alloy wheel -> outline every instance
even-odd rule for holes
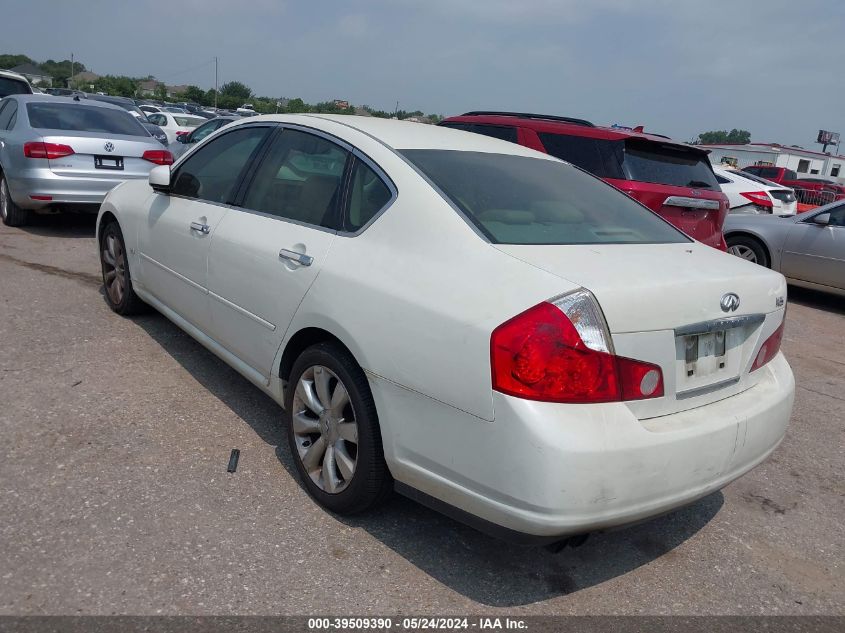
[[[325,366],[315,365],[306,369],[299,378],[292,401],[291,422],[299,458],[310,478],[320,489],[330,494],[342,492],[350,483],[355,473],[358,454],[358,428],[356,416],[350,400],[348,390],[336,374]]]
[[[757,263],[757,257],[754,250],[744,245],[736,245],[728,248],[728,253],[755,263]]]
[[[114,305],[119,305],[123,299],[125,288],[125,254],[120,240],[114,233],[110,233],[105,237],[102,253],[104,284],[109,297]]]
[[[8,206],[7,197],[7,186],[5,178],[0,178],[0,217],[4,221],[7,217],[8,211],[7,204]]]

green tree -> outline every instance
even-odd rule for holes
[[[0,57],[0,69],[9,69],[22,64],[29,63],[36,63],[26,55],[18,54],[2,54]]]
[[[289,113],[299,113],[308,112],[309,108],[304,102],[301,98],[294,98],[289,101],[285,110]]]
[[[751,132],[744,130],[733,129],[729,132],[725,130],[704,132],[700,134],[697,140],[697,144],[749,144],[751,140]]]
[[[241,100],[242,102],[248,100],[252,95],[251,89],[243,83],[236,81],[226,82],[221,88],[220,92],[222,96],[235,98]]]
[[[76,61],[72,64],[70,59],[56,61],[51,59],[44,62],[39,65],[47,74],[52,75],[54,86],[65,86],[72,75],[87,70],[83,63]]]
[[[154,93],[156,98],[163,101],[167,98],[167,91],[166,87],[162,82],[156,85]]]
[[[131,78],[124,76],[117,76],[107,75],[100,77],[94,81],[94,91],[99,92],[103,92],[109,95],[115,96],[134,97],[137,89],[137,83]],[[83,90],[88,90],[91,88],[87,85],[80,85],[79,88]]]
[[[206,101],[207,92],[194,85],[189,85],[181,96],[186,100],[184,101],[198,103],[202,105],[209,105]],[[212,99],[211,103],[213,103],[213,94]]]

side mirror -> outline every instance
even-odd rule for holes
[[[171,173],[169,165],[161,165],[153,168],[149,173],[149,183],[153,190],[163,193],[167,193],[170,191],[171,181]]]
[[[186,134],[182,134],[177,136],[177,142],[178,142],[182,144],[189,144],[190,142],[190,135],[191,134],[187,133]]]
[[[830,221],[830,213],[823,213],[814,217],[812,221],[818,225],[825,226],[829,225]]]

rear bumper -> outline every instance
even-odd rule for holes
[[[121,173],[119,177],[71,177],[58,175],[48,169],[38,168],[14,174],[7,174],[7,178],[10,194],[16,205],[26,209],[39,209],[58,204],[69,205],[99,205],[109,191],[126,180],[146,178],[146,175]],[[50,198],[49,200],[35,200],[32,196]]]
[[[426,433],[404,432],[397,438],[390,429],[384,433],[387,460],[398,482],[504,530],[540,541],[632,523],[670,511],[722,488],[764,460],[782,440],[789,420],[794,396],[794,377],[781,353],[759,372],[765,372],[756,386],[718,402],[687,411],[641,421],[623,404],[593,405],[561,405],[522,400],[494,393],[495,422],[443,420],[441,406],[437,419],[425,420]]]

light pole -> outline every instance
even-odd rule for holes
[[[214,62],[215,60],[215,86],[214,105],[216,111],[218,104],[218,59],[215,55]]]

